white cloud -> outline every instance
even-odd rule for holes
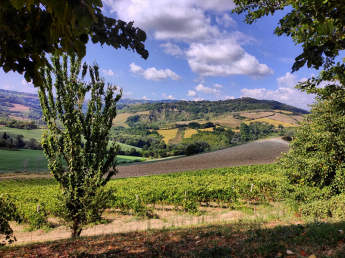
[[[222,85],[218,84],[214,84],[214,87],[220,88],[224,87]]]
[[[203,101],[205,99],[203,98],[194,98],[193,101]]]
[[[180,56],[184,55],[184,53],[180,48],[179,46],[173,43],[169,42],[168,42],[164,44],[159,45],[164,49],[165,54],[166,53],[174,56]]]
[[[314,102],[315,96],[314,94],[308,94],[304,92],[298,91],[300,90],[294,88],[298,82],[304,81],[307,79],[305,78],[298,80],[296,76],[288,72],[286,75],[278,78],[277,79],[278,88],[275,90],[269,90],[264,88],[258,89],[247,89],[245,88],[241,90],[242,94],[242,97],[250,97],[258,99],[275,100],[286,104],[305,109],[310,109],[307,104],[311,104]]]
[[[208,94],[220,94],[220,90],[214,89],[207,87],[206,87],[201,84],[200,84],[194,88],[196,89],[196,90],[200,92],[202,92]]]
[[[236,74],[249,75],[255,78],[261,77],[266,75],[273,74],[273,70],[265,64],[260,64],[258,60],[253,56],[245,52],[245,50],[239,45],[248,43],[249,40],[244,40],[247,42],[240,42],[244,36],[238,33],[226,39],[217,39],[207,43],[191,43],[189,49],[185,51],[189,65],[193,71],[201,76],[223,76],[223,77]]]
[[[197,95],[195,91],[189,90],[188,91],[187,97],[188,96],[192,96],[193,97]]]
[[[164,80],[170,77],[173,80],[179,80],[182,78],[169,69],[159,70],[153,67],[152,68],[148,68],[145,70],[133,62],[133,63],[130,64],[131,72],[136,73],[142,76],[146,79],[148,80],[152,80],[159,81]]]
[[[39,88],[35,88],[31,81],[28,83],[24,78],[21,82],[22,85],[14,86],[9,84],[5,84],[1,87],[0,88],[7,90],[12,90],[21,92],[32,93],[37,93],[37,89]]]
[[[144,100],[148,100],[148,99],[145,94],[142,98]]]
[[[174,100],[177,98],[175,98],[171,95],[167,95],[164,93],[162,93],[163,99],[167,99]]]
[[[211,20],[206,11],[218,12],[230,11],[236,6],[232,1],[224,0],[207,1],[193,0],[167,0],[163,1],[149,0],[144,1],[140,0],[103,0],[104,6],[110,7],[110,12],[116,12],[119,19],[127,21],[135,21],[134,25],[149,32],[152,31],[156,39],[162,39],[185,40],[183,41],[204,39],[221,35],[219,29],[211,24]]]
[[[278,78],[277,79],[278,86],[281,87],[294,88],[297,84],[298,83],[297,76],[294,75],[288,72],[287,71],[286,75]]]
[[[217,16],[216,18],[216,22],[220,25],[226,27],[226,28],[231,26],[235,26],[237,25],[236,21],[231,18],[227,13],[225,13],[221,16]]]
[[[121,94],[125,97],[128,97],[133,95],[134,94],[130,91],[128,92],[124,92]]]
[[[132,63],[129,65],[131,69],[131,72],[136,73],[140,73],[144,71],[141,67],[137,65],[133,62],[134,63]]]
[[[106,76],[114,76],[115,75],[113,71],[109,69],[108,71],[106,70],[102,70],[103,74]]]
[[[231,96],[229,96],[225,95],[227,96],[220,95],[215,96],[217,97],[217,100],[222,100],[235,99],[235,97]]]

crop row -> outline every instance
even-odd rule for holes
[[[110,208],[120,209],[127,212],[139,213],[147,209],[148,205],[151,207],[156,207],[160,205],[170,205],[191,212],[197,211],[200,205],[208,205],[212,203],[216,203],[230,207],[241,202],[249,202],[262,203],[275,200],[282,198],[283,194],[284,177],[277,170],[276,165],[258,165],[254,166],[246,166],[230,168],[222,168],[143,177],[111,180],[107,186],[113,190],[113,196],[109,201]],[[16,181],[6,181],[0,182],[0,193],[7,193],[13,198],[23,219],[29,223],[32,229],[40,227],[45,223],[44,219],[50,214],[53,214],[56,196],[59,191],[57,183],[51,179],[32,179],[34,180]]]

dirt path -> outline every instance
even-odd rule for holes
[[[287,152],[289,149],[288,143],[278,138],[273,138],[252,142],[234,147],[208,153],[159,162],[136,165],[118,167],[119,172],[114,178],[134,177],[152,175],[180,172],[187,171],[216,168],[248,165],[265,164],[274,163],[275,159],[283,152]]]

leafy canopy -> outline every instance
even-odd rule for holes
[[[345,46],[345,32],[344,28],[345,20],[345,5],[343,1],[333,0],[240,0],[233,0],[237,7],[232,11],[239,14],[245,12],[247,13],[245,21],[249,24],[264,16],[272,15],[277,11],[290,7],[292,10],[280,20],[278,25],[274,31],[276,35],[280,36],[284,35],[291,36],[296,44],[302,44],[303,49],[303,53],[296,57],[295,62],[292,68],[293,72],[298,70],[306,64],[310,68],[318,69],[322,66],[329,67],[333,65],[335,57],[339,55],[339,51],[344,50]]]
[[[86,55],[86,45],[90,38],[95,43],[106,44],[117,49],[123,47],[135,51],[145,59],[148,57],[148,52],[143,43],[146,39],[146,33],[140,29],[133,27],[133,22],[127,23],[123,21],[110,18],[104,16],[101,11],[102,5],[102,0],[0,0],[0,66],[6,72],[13,71],[25,75],[25,78],[28,82],[32,80],[36,86],[41,86],[42,80],[39,71],[40,67],[44,67],[46,61],[45,54],[48,53],[60,55],[65,52],[70,55],[76,53],[80,59]]]
[[[110,193],[104,189],[106,184],[116,172],[116,156],[118,148],[115,142],[108,149],[109,141],[109,132],[112,126],[112,122],[116,115],[116,105],[122,94],[114,95],[117,89],[115,85],[106,85],[99,75],[99,67],[95,64],[89,67],[85,62],[81,69],[81,62],[73,55],[68,64],[67,56],[63,56],[62,65],[58,56],[52,56],[52,67],[49,63],[43,72],[44,83],[38,90],[44,118],[49,130],[44,132],[42,138],[42,147],[49,162],[48,166],[53,176],[60,186],[62,191],[57,208],[56,215],[64,220],[67,225],[71,228],[73,237],[79,236],[84,226],[91,222],[100,221],[102,211],[106,206]],[[85,103],[85,95],[91,91],[91,97],[88,101],[86,115],[82,110]],[[88,70],[91,79],[89,83],[83,82]],[[62,165],[63,158],[67,164],[67,168]],[[62,123],[62,128],[58,127],[57,121]],[[78,77],[81,71],[81,79]]]

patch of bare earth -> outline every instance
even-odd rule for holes
[[[178,143],[182,141],[182,134],[184,130],[184,128],[178,128],[178,130],[175,138],[169,140],[169,143]]]
[[[276,113],[275,115],[269,117],[269,119],[270,119],[283,122],[295,125],[298,125],[297,121],[289,116],[285,114]]]
[[[10,111],[19,111],[21,112],[26,111],[30,109],[30,107],[19,104],[11,104],[15,107],[8,107]]]
[[[163,210],[156,209],[155,212],[158,216],[158,218],[150,219],[139,219],[131,215],[124,215],[118,212],[106,212],[104,218],[109,222],[106,224],[96,225],[83,230],[81,236],[91,236],[138,231],[143,231],[153,229],[158,229],[193,225],[206,224],[221,222],[226,222],[237,221],[241,219],[254,217],[251,215],[247,215],[239,211],[229,210],[229,209],[205,207],[201,208],[206,215],[194,216],[187,213],[172,211],[173,207],[165,206]],[[62,239],[66,239],[70,237],[70,231],[67,227],[60,225],[59,221],[54,218],[49,218],[52,229],[47,231],[39,230],[28,232],[25,225],[19,225],[13,222],[11,226],[17,239],[16,245],[33,242],[42,242]]]
[[[144,163],[136,165],[126,166],[120,166],[117,168],[119,172],[114,178],[134,177],[181,172],[187,171],[207,169],[238,166],[264,164],[274,163],[277,157],[281,155],[281,153],[289,151],[289,146],[287,142],[282,140],[279,138],[272,138],[253,142],[212,152],[186,157],[178,158],[171,160],[163,161],[152,163]]]

